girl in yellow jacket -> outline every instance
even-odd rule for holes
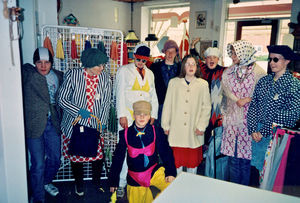
[[[209,122],[211,110],[211,104],[208,83],[204,80],[200,78],[200,69],[196,59],[193,55],[188,55],[183,60],[180,76],[169,81],[165,102],[163,107],[162,120],[161,125],[168,137],[169,143],[173,150],[177,171],[177,175],[182,171],[182,167],[187,167],[187,172],[196,174],[198,165],[200,164],[203,158],[202,153],[202,146],[204,143],[204,132]]]

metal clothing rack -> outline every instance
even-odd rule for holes
[[[123,63],[123,34],[121,31],[117,30],[94,28],[66,26],[60,26],[46,25],[42,27],[41,38],[41,44],[43,44],[44,39],[48,36],[52,44],[54,53],[53,60],[54,58],[53,68],[65,72],[70,69],[75,68],[80,68],[81,64],[80,57],[82,52],[85,48],[85,42],[87,39],[91,43],[91,47],[96,48],[99,43],[103,42],[106,52],[109,59],[104,70],[110,74],[113,87],[115,83],[115,77],[117,70]],[[111,156],[116,147],[117,139],[117,133],[106,130],[103,134],[104,140],[104,147],[105,159],[107,168],[103,167],[101,178],[107,178],[107,173],[111,164]],[[62,156],[60,168],[56,176],[54,181],[65,181],[74,180],[71,170],[70,161]],[[56,47],[59,39],[61,38],[64,55],[64,59],[56,58]],[[84,163],[84,179],[91,179],[91,163]],[[111,44],[115,41],[118,46],[117,47],[118,59],[111,59],[110,52],[111,54]],[[73,59],[71,56],[71,41],[75,39],[78,58]],[[114,108],[116,103],[112,90],[112,105]]]

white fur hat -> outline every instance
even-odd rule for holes
[[[208,47],[204,53],[205,58],[208,56],[215,56],[219,58],[222,56],[218,48],[213,47],[209,47],[209,49]]]

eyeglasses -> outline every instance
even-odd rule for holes
[[[189,66],[196,66],[196,63],[186,63],[185,65],[186,67]]]
[[[143,61],[141,62],[146,63],[148,61],[144,59],[140,59],[136,58],[137,62]]]
[[[276,58],[278,57],[270,58],[269,56],[268,61],[270,64],[273,60],[275,62],[273,63],[277,63],[281,58]]]

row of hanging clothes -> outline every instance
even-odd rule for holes
[[[96,34],[97,35],[81,34],[71,34],[71,39],[70,41],[69,34],[65,37],[62,33],[58,33],[58,38],[53,40],[56,42],[56,48],[54,51],[52,43],[48,33],[44,39],[43,46],[49,49],[52,55],[57,59],[57,63],[58,67],[55,68],[65,72],[69,68],[79,68],[81,65],[80,57],[83,50],[90,48],[97,48],[106,53],[110,60],[108,63],[109,67],[110,75],[114,76],[119,66],[123,65],[128,64],[127,49],[126,43],[113,36],[103,36]]]
[[[297,130],[283,127],[283,126],[274,123],[272,129],[272,138],[268,146],[267,151],[265,155],[264,166],[262,171],[260,175],[260,188],[272,191],[296,196],[300,196],[300,133],[299,129]]]

